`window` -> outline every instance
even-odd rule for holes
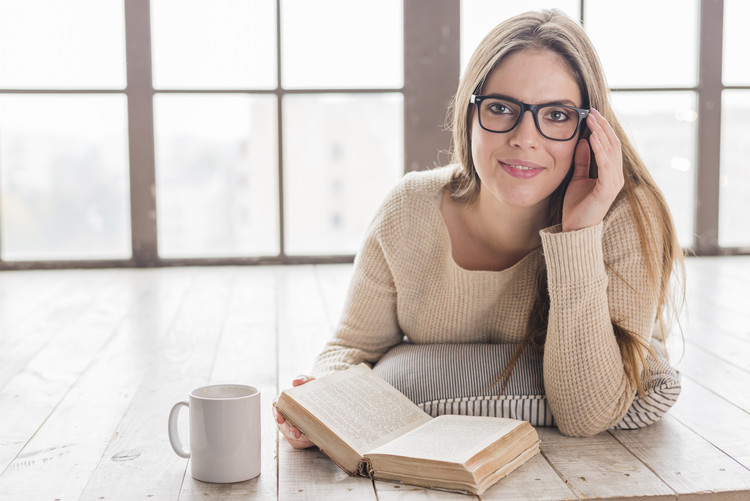
[[[114,0],[72,0],[65,2],[50,0],[32,0],[25,2],[2,0],[0,4],[0,90],[0,124],[0,258],[5,261],[84,259],[127,259],[131,256],[127,111],[127,103],[123,90],[125,86],[125,46],[122,2]]]
[[[750,45],[750,35],[743,22],[750,14],[750,3],[736,0],[724,0],[724,37],[723,82],[721,124],[721,162],[719,224],[719,245],[726,247],[737,247],[750,248],[750,227],[746,217],[750,212],[750,143],[747,139],[750,135],[750,68],[747,63],[747,49]]]
[[[160,258],[299,256],[353,254],[381,198],[403,173],[403,94],[403,7],[400,0],[364,5],[341,0],[317,1],[281,0],[278,25],[276,1],[251,2],[237,0],[209,3],[201,1],[151,0],[151,14],[154,87],[154,124],[158,249]]]
[[[608,83],[616,91],[612,93],[613,104],[644,162],[664,194],[674,219],[680,244],[684,247],[694,246],[696,200],[697,106],[699,18],[698,0],[666,0],[658,2],[639,0],[617,5],[599,0],[585,3],[584,26],[599,54]],[[649,33],[649,37],[633,36],[635,28],[640,32]]]

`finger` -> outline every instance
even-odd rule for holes
[[[574,156],[574,169],[573,178],[589,178],[590,153],[590,147],[588,141],[585,139],[580,139],[577,145]]]
[[[296,439],[300,439],[302,435],[302,434],[297,428],[290,424],[290,423],[287,422],[281,427],[285,429],[285,435],[288,437]]]
[[[593,131],[589,138],[589,142],[596,161],[597,165],[600,170],[607,170],[608,161],[607,160],[608,155],[604,145],[602,143],[601,138],[599,133]],[[601,173],[599,173],[599,177],[601,177]]]
[[[618,137],[613,128],[606,119],[597,109],[593,109],[593,112],[589,114],[595,119],[595,128],[598,133],[597,135],[604,145],[614,148],[620,148],[620,142]]]
[[[597,186],[605,196],[614,198],[621,188],[624,183],[624,177],[621,151],[605,148],[602,144],[599,136],[591,135],[590,140],[595,160],[596,158],[598,179]]]
[[[608,148],[611,146],[609,138],[606,133],[604,125],[607,125],[602,116],[594,112],[590,113],[586,123],[591,131],[591,134],[589,138],[592,144],[592,148],[594,142],[598,142],[602,148]]]
[[[598,156],[602,156],[602,160],[607,160],[611,165],[604,166],[611,173],[611,178],[616,184],[621,185],[624,180],[624,175],[622,167],[622,147],[620,139],[612,127],[601,114],[597,110],[593,110],[596,120],[598,130],[595,139],[600,143],[601,151],[597,151],[593,146],[593,140],[591,144],[597,158],[597,162],[599,162]]]
[[[311,447],[316,445],[308,439],[303,434],[300,439],[292,438],[288,438],[287,441],[293,448],[298,449],[303,449]]]
[[[306,383],[315,379],[314,377],[305,375],[300,375],[295,378],[292,380],[293,387],[296,387]]]
[[[597,120],[602,130],[606,136],[609,142],[613,146],[619,146],[620,141],[614,129],[607,120],[598,110],[594,110],[596,114]]]
[[[613,159],[610,151],[602,143],[599,136],[592,135],[590,139],[592,149],[597,166],[597,177],[598,181],[597,185],[601,187],[617,186],[617,172],[616,163]]]

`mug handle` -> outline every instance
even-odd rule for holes
[[[184,449],[178,433],[177,425],[179,412],[182,406],[188,408],[189,406],[188,402],[184,401],[180,401],[173,406],[170,412],[168,423],[168,431],[170,443],[175,452],[180,456],[184,458],[190,458],[190,453]]]

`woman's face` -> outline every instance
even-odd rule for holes
[[[562,182],[571,166],[578,135],[569,141],[553,141],[542,136],[537,129],[531,112],[524,113],[520,123],[508,133],[496,133],[485,130],[479,124],[476,107],[472,106],[473,112],[471,135],[473,161],[481,181],[480,200],[491,197],[501,204],[519,208],[543,207],[547,199]],[[500,95],[533,105],[553,103],[581,107],[582,103],[581,92],[573,75],[560,57],[552,51],[527,49],[509,55],[491,72],[482,89],[482,95]]]

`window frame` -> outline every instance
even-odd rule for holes
[[[449,108],[460,73],[460,0],[404,0],[404,82],[401,88],[337,89],[286,89],[281,86],[281,0],[276,0],[276,28],[277,88],[270,90],[231,89],[226,90],[162,89],[156,91],[152,86],[150,8],[150,0],[124,0],[127,74],[127,88],[120,90],[64,89],[0,89],[0,94],[71,94],[124,93],[128,102],[128,116],[132,255],[130,259],[35,261],[0,261],[0,270],[50,268],[142,267],[186,265],[214,265],[352,263],[354,255],[303,256],[286,254],[284,242],[284,175],[282,106],[285,95],[325,93],[402,93],[404,98],[404,172],[425,169],[444,164],[450,160],[451,134],[446,126]],[[247,257],[163,258],[158,255],[156,206],[153,98],[156,93],[215,93],[274,94],[277,98],[278,175],[280,232],[280,254],[272,256]],[[696,143],[697,175],[696,180],[695,245],[686,251],[698,255],[723,255],[750,254],[750,247],[720,247],[718,243],[722,91],[727,90],[750,90],[750,86],[724,86],[722,82],[724,0],[700,0],[700,11],[698,85],[694,87],[652,88],[611,88],[612,92],[655,92],[690,91],[697,95],[699,116]],[[584,0],[580,0],[581,24],[585,26]]]

